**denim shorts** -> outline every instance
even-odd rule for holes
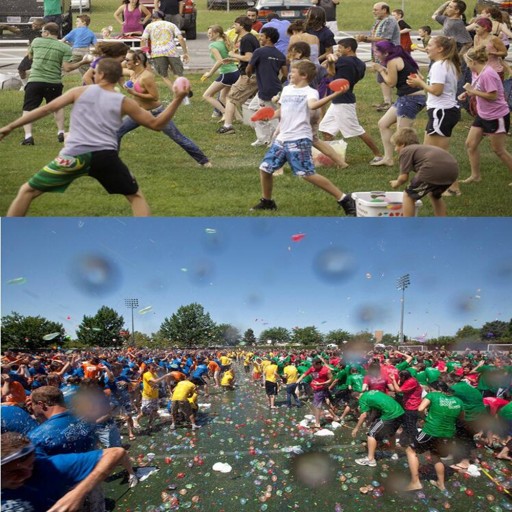
[[[299,176],[307,176],[315,174],[315,172],[312,155],[312,141],[309,139],[298,139],[300,140],[282,142],[275,140],[265,155],[263,160],[260,166],[260,170],[271,174],[282,167],[288,161],[294,175]]]
[[[420,95],[409,95],[399,96],[394,104],[397,111],[397,117],[404,117],[410,119],[415,119],[418,113],[425,107],[426,103],[426,96],[422,94]]]

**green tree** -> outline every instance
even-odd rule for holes
[[[470,325],[465,325],[456,332],[455,337],[458,340],[463,340],[480,341],[481,337],[480,329],[474,327]]]
[[[497,343],[501,342],[505,342],[507,337],[508,327],[507,322],[497,320],[493,320],[495,321],[488,322],[483,325],[480,331],[481,335],[481,338],[492,344],[494,339]]]
[[[2,317],[2,344],[3,348],[21,348],[29,350],[49,347],[60,344],[64,337],[64,328],[62,324],[47,319],[39,316],[24,316],[14,312],[12,314]],[[54,333],[59,333],[57,337],[44,341],[43,337]]]
[[[215,329],[216,325],[210,317],[209,313],[205,312],[203,306],[197,303],[192,303],[186,306],[182,306],[169,318],[165,318],[158,332],[157,338],[168,340],[174,345],[189,347],[201,345],[206,345],[211,343],[212,339],[216,334]]]
[[[397,336],[390,333],[384,333],[382,337],[381,343],[387,346],[394,345],[397,343]]]
[[[271,340],[273,344],[278,343],[289,343],[291,339],[290,332],[286,328],[282,327],[275,327],[267,329],[263,330],[259,337],[259,342],[263,344],[267,344],[268,340]]]
[[[345,341],[349,341],[352,336],[349,332],[341,329],[340,329],[330,331],[326,334],[324,338],[326,343],[332,343],[340,345]]]
[[[223,345],[227,345],[232,346],[236,345],[240,342],[241,338],[241,334],[239,329],[234,326],[230,324],[218,324],[215,329],[220,343]]]
[[[249,328],[249,329],[246,330],[243,336],[243,342],[244,342],[248,345],[252,345],[256,344],[256,338],[253,330]]]
[[[298,343],[306,345],[320,345],[323,341],[323,336],[318,330],[315,326],[308,326],[306,327],[294,327],[292,330],[292,337],[291,341],[294,343]]]
[[[111,347],[122,347],[125,338],[121,332],[123,330],[124,322],[124,318],[111,308],[103,305],[94,316],[84,316],[77,331],[77,338],[81,344],[88,346]]]

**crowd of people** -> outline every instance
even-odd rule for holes
[[[60,510],[57,503],[88,499],[101,503],[103,496],[99,484],[117,464],[126,470],[130,487],[137,486],[137,478],[122,443],[121,432],[132,441],[142,434],[150,436],[156,421],[169,421],[159,416],[159,409],[168,408],[171,428],[200,429],[202,425],[197,421],[198,399],[210,396],[213,388],[229,393],[236,390],[238,378],[252,383],[258,393],[265,393],[270,411],[283,407],[310,405],[314,412],[313,432],[334,421],[350,426],[352,437],[357,438],[362,426],[366,427],[367,455],[354,461],[361,466],[377,467],[376,453],[379,443],[394,451],[393,461],[403,452],[407,458],[411,478],[406,490],[420,490],[423,485],[419,477],[420,455],[429,452],[437,477],[433,485],[445,490],[445,465],[463,473],[472,465],[479,465],[481,454],[477,447],[487,446],[499,460],[512,461],[512,361],[510,353],[458,352],[439,350],[428,352],[402,352],[390,347],[357,354],[348,346],[347,351],[333,350],[195,350],[97,349],[90,351],[55,351],[35,353],[6,351],[2,357],[1,390],[2,452],[2,503],[30,501],[35,510]],[[58,485],[40,487],[49,466],[62,477]],[[277,403],[280,392],[286,399]]]
[[[315,171],[312,153],[313,145],[342,168],[348,164],[327,142],[340,135],[345,139],[360,136],[372,153],[371,166],[394,166],[397,153],[399,177],[389,182],[392,189],[401,187],[410,181],[404,192],[404,216],[414,215],[414,202],[428,196],[438,217],[447,213],[443,196],[460,195],[458,160],[449,155],[450,139],[465,105],[475,117],[466,140],[472,174],[461,183],[476,183],[482,180],[479,147],[485,136],[490,142],[491,149],[511,172],[512,158],[505,145],[510,123],[510,111],[502,81],[509,69],[506,60],[510,32],[508,14],[487,6],[469,24],[465,24],[466,4],[461,0],[454,0],[439,7],[431,17],[442,26],[442,35],[431,36],[431,26],[421,26],[424,48],[431,62],[425,77],[411,54],[410,26],[404,21],[404,12],[380,1],[373,6],[375,22],[368,33],[336,41],[327,19],[328,6],[311,6],[305,19],[291,23],[275,13],[268,14],[265,24],[257,20],[257,11],[251,7],[244,16],[237,17],[229,31],[217,24],[208,28],[209,48],[213,64],[200,80],[216,77],[202,96],[220,119],[219,135],[235,134],[234,121],[241,118],[240,107],[250,99],[249,108],[256,112],[254,123],[256,138],[252,145],[268,148],[260,166],[261,200],[250,210],[274,210],[278,207],[272,197],[273,176],[288,162],[293,173],[332,195],[348,216],[356,216],[355,199]],[[123,32],[141,37],[141,51],[132,51],[123,43],[108,39],[97,42],[87,15],[78,15],[76,29],[59,41],[59,23],[43,24],[41,36],[32,41],[28,53],[31,69],[26,85],[22,117],[0,130],[0,139],[20,125],[26,130],[22,146],[35,145],[31,122],[53,112],[56,119],[59,142],[64,142],[64,113],[62,71],[82,70],[85,85],[104,87],[94,78],[96,67],[105,59],[114,58],[124,67],[114,83],[123,83],[125,95],[135,100],[139,107],[157,117],[163,110],[155,80],[155,72],[173,92],[175,79],[182,76],[190,55],[178,25],[169,20],[176,15],[160,9],[159,1],[151,14],[136,0],[124,0],[115,17],[132,28]],[[99,132],[93,145],[65,146],[57,158],[24,185],[7,215],[25,215],[32,199],[47,191],[63,191],[73,180],[86,174],[97,177],[88,166],[75,165],[109,147],[118,152],[120,137],[142,123],[128,118],[119,126],[112,113],[100,111],[95,118],[81,123],[80,129],[92,132],[92,126],[108,124],[116,128]],[[358,121],[355,87],[364,77],[368,66],[357,56],[358,42],[371,43],[373,68],[384,99],[375,108],[383,114],[378,123],[383,152]],[[204,167],[213,165],[192,140],[184,136],[170,120],[158,127]],[[109,174],[109,184],[101,183],[109,193],[126,195],[131,203],[134,194],[141,194],[132,176],[130,188],[117,183],[128,179],[117,165]],[[426,107],[428,117],[422,142],[411,131],[418,115]],[[132,208],[135,215],[149,215],[149,206]],[[187,103],[192,92],[188,89],[178,101]],[[95,44],[93,63],[85,54]],[[25,58],[20,73],[26,74],[30,65]],[[70,137],[76,137],[76,127],[71,122]],[[116,105],[126,97],[116,93]],[[334,92],[330,85],[343,82]]]

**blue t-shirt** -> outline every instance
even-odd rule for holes
[[[208,369],[206,365],[204,364],[199,364],[192,374],[192,377],[195,378],[201,379],[202,377],[208,373]]]
[[[96,44],[97,40],[96,35],[87,27],[80,27],[74,29],[65,36],[64,40],[72,44],[72,48],[87,48],[92,45]]]
[[[2,489],[1,503],[3,511],[16,512],[45,512],[77,484],[86,478],[93,470],[102,456],[102,450],[96,450],[85,453],[56,455],[49,457],[42,453],[36,451],[36,458],[32,475],[19,489]]]
[[[32,430],[36,428],[38,424],[25,410],[15,405],[8,406],[3,404],[1,407],[1,433],[10,432],[17,432],[21,434],[26,435]]]
[[[279,51],[276,47],[268,46],[264,46],[255,50],[251,58],[250,64],[256,74],[258,89],[258,97],[265,101],[269,101],[282,90],[282,85],[278,75],[281,69],[286,63],[286,59],[283,53]]]
[[[343,56],[338,58],[335,64],[335,74],[334,79],[344,78],[348,80],[350,84],[350,88],[346,93],[336,96],[332,101],[333,104],[352,104],[356,103],[356,98],[353,89],[356,83],[364,78],[366,67],[365,63],[362,60],[355,56]]]
[[[262,29],[270,27],[274,28],[278,31],[279,35],[279,39],[275,45],[278,50],[284,54],[286,54],[288,49],[290,37],[287,32],[290,25],[290,21],[286,20],[280,20],[275,18],[270,21],[266,23],[262,27]]]
[[[90,451],[95,449],[97,442],[95,434],[94,426],[87,423],[74,416],[69,412],[64,412],[53,416],[30,432],[28,436],[36,447],[38,447],[48,455],[53,455],[65,453],[80,453]]]

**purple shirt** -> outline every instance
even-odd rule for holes
[[[476,89],[483,92],[497,92],[497,100],[487,100],[479,96],[476,96],[478,116],[485,120],[494,120],[502,118],[510,112],[510,110],[504,96],[503,84],[497,72],[488,65],[487,65],[477,77],[473,76],[473,84]]]

